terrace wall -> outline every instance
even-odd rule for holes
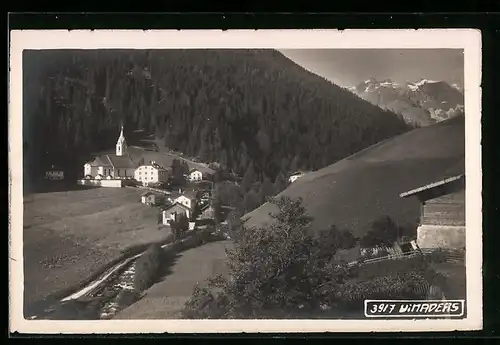
[[[81,179],[83,180],[78,180],[78,184],[80,185],[89,186],[104,187],[119,188],[123,187],[125,184],[125,180],[117,179],[104,179],[100,180],[94,179]]]

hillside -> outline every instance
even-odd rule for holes
[[[308,213],[314,218],[313,226],[317,229],[326,229],[332,224],[351,231],[358,236],[362,236],[368,228],[371,221],[382,215],[390,215],[396,222],[415,225],[419,215],[419,205],[417,200],[412,198],[403,199],[399,197],[400,193],[443,178],[447,174],[455,174],[464,172],[465,138],[465,118],[461,116],[431,126],[420,128],[380,143],[334,164],[300,178],[280,194],[294,198],[302,197]],[[274,209],[267,203],[243,217],[247,220],[247,226],[259,226],[269,220],[268,213]]]
[[[425,126],[448,119],[463,113],[464,97],[463,93],[457,85],[450,85],[442,81],[435,81],[424,79],[417,82],[409,82],[405,84],[400,84],[388,79],[381,81],[371,78],[349,89],[358,96],[384,109],[388,109],[402,115],[408,122],[417,124],[420,126]]]
[[[50,294],[78,283],[92,274],[102,266],[119,256],[122,250],[133,245],[163,240],[170,232],[157,225],[158,211],[139,202],[141,190],[129,188],[95,188],[91,189],[63,192],[34,194],[24,197],[23,245],[24,259],[25,306],[43,298]]]
[[[123,50],[67,50],[63,51],[25,51],[23,56],[24,100],[24,162],[27,181],[41,175],[49,164],[59,164],[65,167],[69,178],[76,178],[81,171],[81,165],[94,153],[114,147],[120,124],[125,123],[125,137],[132,138],[135,131],[142,130],[159,138],[170,148],[205,162],[217,161],[236,173],[243,174],[252,161],[257,173],[274,178],[281,171],[285,173],[298,168],[318,169],[387,138],[408,131],[409,127],[402,119],[367,102],[347,91],[304,69],[274,50],[155,50],[151,51]],[[131,138],[129,144],[136,144]]]

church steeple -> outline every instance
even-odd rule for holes
[[[123,132],[123,126],[122,124],[121,129],[120,135],[119,137],[116,146],[116,155],[119,156],[127,155],[127,146],[125,138]]]

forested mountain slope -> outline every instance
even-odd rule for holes
[[[82,163],[97,151],[114,147],[121,122],[125,124],[125,134],[130,142],[134,130],[143,129],[164,139],[167,146],[207,162],[217,161],[242,175],[251,161],[260,176],[266,175],[274,179],[279,172],[297,168],[318,169],[387,138],[407,131],[409,127],[402,119],[367,102],[347,91],[304,69],[274,50],[156,50],[152,51],[92,50],[68,50],[64,51],[25,51],[23,56],[24,96],[24,157],[25,171],[34,175],[24,177],[32,178],[40,175],[49,164],[63,163],[70,177],[80,171]]]
[[[332,225],[351,231],[356,236],[361,237],[369,230],[372,222],[381,216],[388,215],[399,224],[416,227],[420,212],[420,205],[417,198],[400,198],[399,194],[454,175],[465,173],[465,119],[463,115],[442,122],[415,130],[387,140],[329,166],[303,176],[284,190],[281,194],[295,199],[301,197],[309,215],[314,218],[313,227],[317,230],[327,229]],[[269,212],[275,212],[275,208],[271,203],[266,203],[243,217],[248,227],[258,227],[270,221]]]

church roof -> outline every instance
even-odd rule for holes
[[[106,155],[111,164],[114,168],[134,168],[137,166],[136,165],[129,156],[118,156],[113,154],[110,154]]]
[[[118,168],[134,168],[137,166],[129,156],[118,156],[115,154],[107,154],[96,157],[93,161],[89,162],[90,165],[98,167],[98,166]]]

